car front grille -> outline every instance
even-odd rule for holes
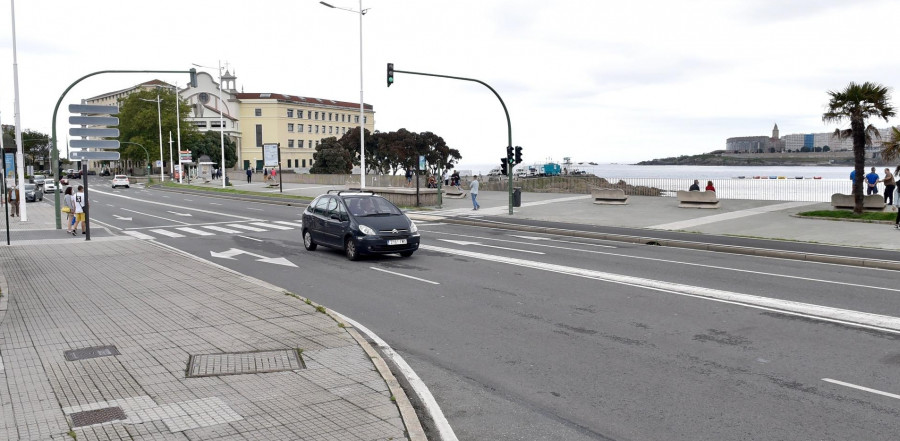
[[[379,235],[394,236],[399,235],[404,236],[408,234],[408,230],[406,229],[393,229],[389,230],[380,230],[378,231]]]

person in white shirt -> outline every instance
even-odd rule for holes
[[[481,207],[477,201],[477,197],[479,188],[479,182],[477,176],[473,176],[473,180],[469,183],[471,196],[473,204],[473,211],[478,209]]]
[[[86,234],[85,229],[85,217],[84,208],[87,204],[85,197],[83,185],[79,185],[74,199],[75,211],[75,218],[76,222],[72,231],[73,236],[78,234],[76,231],[80,223],[82,234]]]

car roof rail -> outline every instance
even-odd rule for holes
[[[376,195],[374,191],[370,190],[343,190],[331,189],[333,190],[328,190],[326,194],[344,195],[347,194],[368,194],[374,196]]]

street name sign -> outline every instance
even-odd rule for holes
[[[102,126],[116,126],[120,123],[118,117],[106,116],[69,116],[69,123],[74,125],[93,126],[91,125]]]
[[[70,113],[91,114],[111,115],[119,113],[119,106],[89,105],[70,104],[68,107]]]
[[[69,133],[71,136],[88,137],[119,137],[119,129],[115,128],[70,128]]]
[[[120,159],[120,152],[94,151],[74,151],[69,154],[69,159],[78,161],[85,160],[114,160],[116,161]]]
[[[70,140],[69,143],[70,147],[75,148],[88,148],[111,149],[117,149],[121,146],[118,140],[89,139],[87,140]]]

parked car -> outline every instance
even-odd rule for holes
[[[43,192],[40,187],[36,184],[28,183],[24,184],[25,198],[26,202],[42,201],[43,197]]]
[[[126,188],[130,188],[130,184],[129,179],[126,175],[114,175],[112,182],[112,188],[116,188],[120,186],[124,186]]]
[[[337,249],[342,249],[349,260],[358,260],[361,255],[398,253],[403,257],[410,257],[419,248],[420,238],[417,226],[398,208],[388,200],[369,191],[347,191],[331,190],[327,194],[321,195],[311,202],[303,214],[301,230],[305,249],[312,252],[320,245]]]
[[[44,181],[43,188],[43,192],[46,193],[56,193],[58,188],[56,183],[55,180],[51,179],[47,179]]]

